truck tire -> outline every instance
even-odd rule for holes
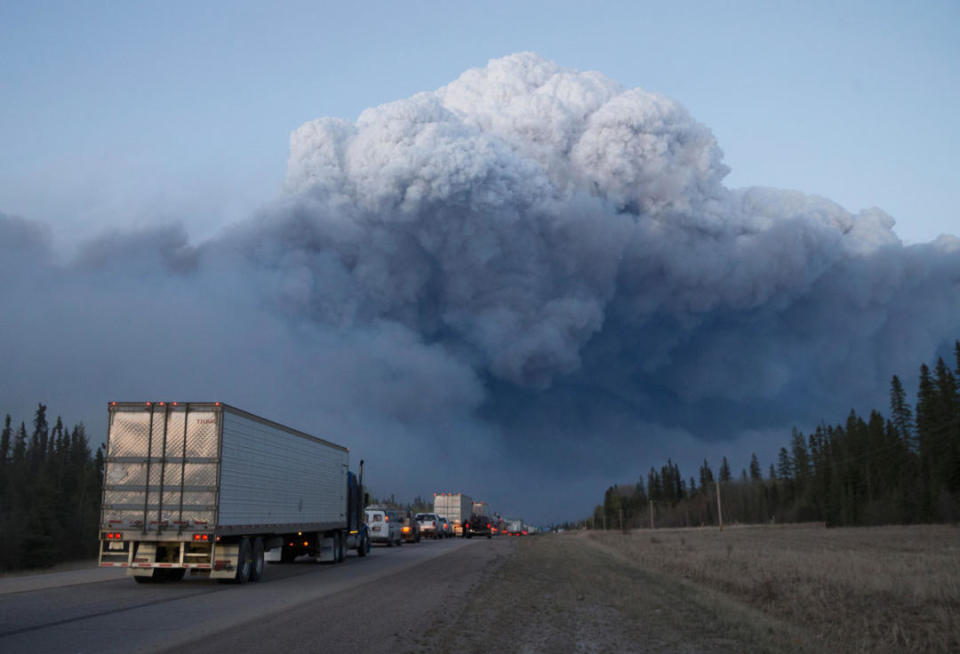
[[[251,570],[253,566],[252,547],[250,541],[247,537],[242,537],[239,543],[238,554],[235,576],[232,579],[224,580],[226,583],[243,584],[249,581]]]
[[[252,557],[252,563],[249,576],[249,581],[254,582],[260,581],[263,575],[264,567],[264,544],[262,538],[258,537],[253,540]]]
[[[333,535],[333,554],[332,559],[329,563],[336,565],[342,561],[342,556],[343,544],[341,532],[335,532]]]
[[[181,581],[184,577],[187,569],[181,568],[177,568],[175,569],[170,569],[166,570],[166,577],[165,581],[172,582],[176,582]]]
[[[361,557],[365,557],[369,553],[370,549],[370,541],[368,536],[365,532],[361,538],[359,546],[357,549],[357,554]]]
[[[348,543],[346,534],[341,532],[339,535],[340,546],[339,549],[339,556],[338,563],[342,563],[345,562],[347,553],[347,547]]]

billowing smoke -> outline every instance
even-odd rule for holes
[[[635,479],[669,456],[692,464],[705,456],[746,462],[752,449],[767,458],[784,443],[789,427],[839,419],[850,409],[882,408],[890,375],[907,374],[960,334],[960,241],[953,237],[905,248],[893,231],[894,220],[878,208],[854,214],[823,198],[767,188],[729,189],[721,183],[728,170],[713,135],[680,105],[660,95],[623,87],[600,74],[567,70],[532,54],[517,54],[469,71],[444,88],[367,110],[354,122],[323,117],[292,133],[285,194],[257,216],[207,243],[192,246],[183,228],[167,226],[105,236],[83,246],[74,261],[58,264],[41,227],[0,215],[5,319],[0,328],[3,396],[22,402],[80,397],[84,416],[98,415],[107,399],[221,399],[343,442],[368,461],[373,490],[405,496],[463,489],[529,519],[556,519],[586,514],[607,484]]]

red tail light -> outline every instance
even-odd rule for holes
[[[194,534],[193,539],[195,541],[200,541],[205,542],[209,541],[210,536],[208,535],[210,534]]]

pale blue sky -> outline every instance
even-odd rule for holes
[[[180,220],[195,238],[205,238],[275,196],[284,175],[289,131],[320,115],[355,118],[364,108],[442,86],[467,69],[516,51],[530,50],[570,68],[599,71],[627,86],[662,92],[680,102],[714,132],[732,170],[729,186],[764,185],[797,189],[831,198],[853,211],[877,205],[895,216],[897,233],[908,242],[928,241],[942,232],[960,233],[960,37],[960,3],[926,1],[915,6],[901,2],[355,2],[31,2],[8,0],[0,4],[0,211],[49,222],[60,245],[108,226]]]

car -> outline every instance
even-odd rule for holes
[[[403,539],[407,542],[419,543],[421,539],[421,532],[419,523],[414,518],[412,513],[408,511],[403,518],[403,525],[401,531]]]
[[[444,538],[449,538],[454,536],[453,529],[453,525],[447,518],[443,516],[439,516],[442,523],[443,535]]]
[[[403,532],[403,519],[397,510],[378,507],[368,507],[365,512],[367,524],[369,528],[370,542],[384,544],[389,547],[402,545],[404,541]]]
[[[436,539],[445,537],[443,522],[437,514],[433,513],[419,513],[414,517],[420,528],[421,536]]]

